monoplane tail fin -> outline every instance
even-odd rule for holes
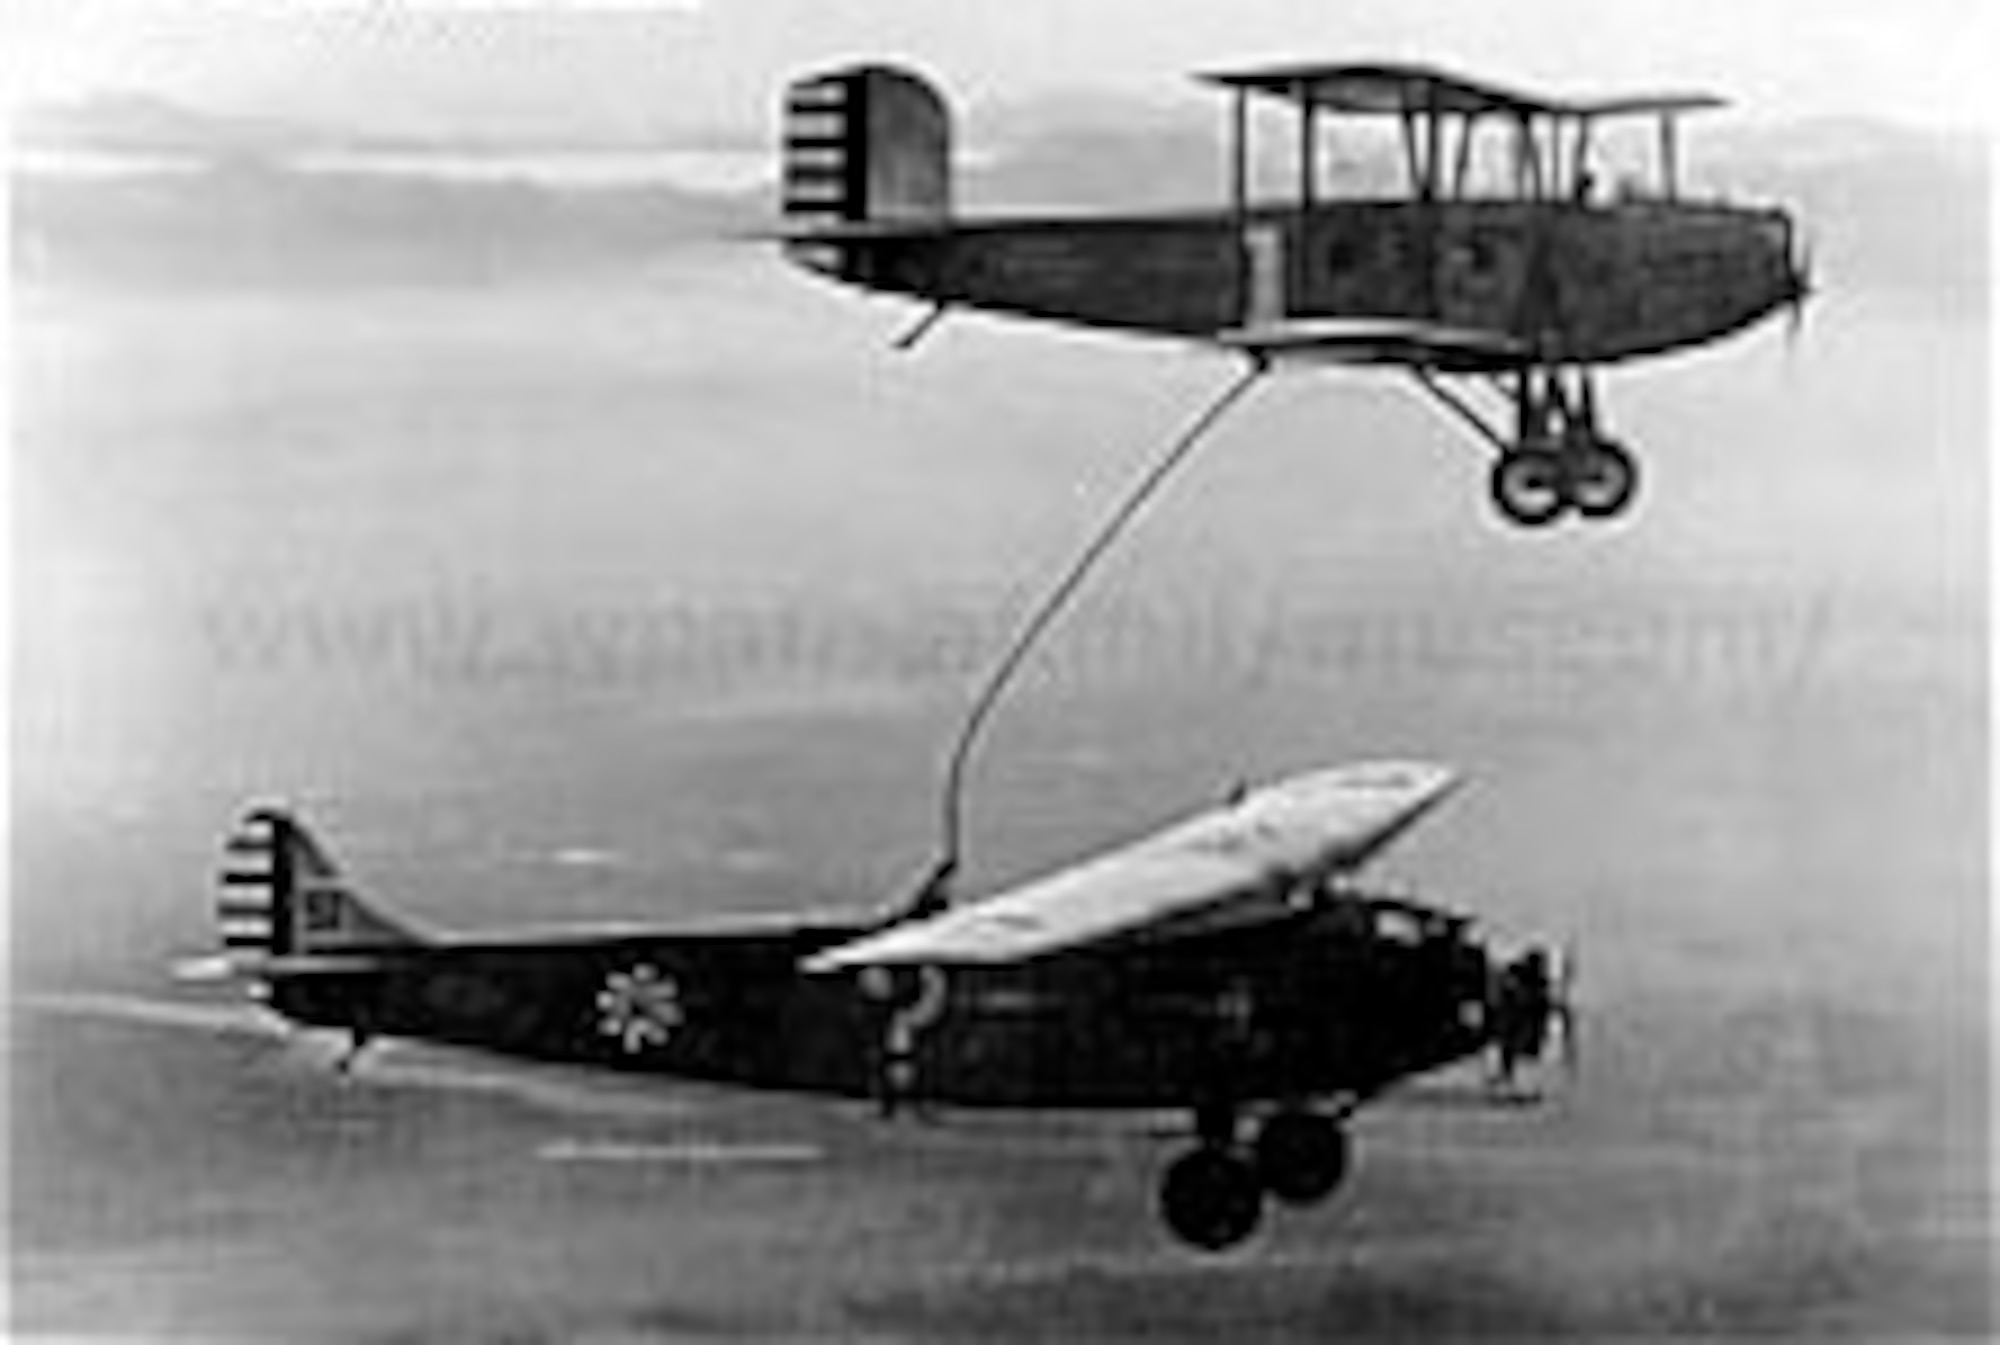
[[[318,842],[287,810],[261,806],[248,811],[225,841],[226,860],[220,875],[216,912],[224,955],[251,959],[349,953],[414,944],[422,941],[407,926],[385,917],[356,896]]]

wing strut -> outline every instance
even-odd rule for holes
[[[978,736],[1016,672],[1039,639],[1086,580],[1092,569],[1162,486],[1234,404],[1269,370],[1268,357],[1253,351],[1249,368],[1203,409],[1162,456],[1133,487],[1029,615],[986,678],[968,712],[948,760],[941,798],[942,843],[941,854],[920,888],[917,904],[933,910],[944,904],[945,893],[960,861],[963,828],[963,794],[965,773]]]
[[[1455,414],[1481,437],[1494,446],[1503,456],[1513,450],[1514,446],[1498,434],[1478,412],[1462,397],[1441,383],[1430,369],[1417,364],[1411,370],[1417,382],[1443,406]]]

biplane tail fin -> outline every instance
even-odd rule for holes
[[[410,928],[379,913],[355,894],[311,833],[286,810],[261,806],[248,811],[225,841],[226,860],[218,880],[217,917],[224,958],[249,963],[273,959],[307,959],[367,952],[423,942]]]
[[[784,116],[783,211],[794,259],[818,269],[839,270],[842,250],[836,243],[815,243],[814,232],[838,236],[860,226],[919,228],[944,222],[951,212],[950,111],[932,83],[910,71],[884,65],[860,65],[805,76],[787,86]]]

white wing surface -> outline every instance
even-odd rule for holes
[[[1244,901],[1358,867],[1449,793],[1459,778],[1449,768],[1420,762],[1376,762],[1305,774],[1250,792],[1230,806],[1206,812],[1122,848],[1013,889],[834,947],[804,961],[804,970],[818,972],[887,964],[965,964],[1016,962],[1100,941],[1236,901]]]

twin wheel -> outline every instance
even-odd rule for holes
[[[1209,1138],[1174,1161],[1165,1172],[1159,1193],[1161,1215],[1174,1234],[1186,1243],[1207,1251],[1220,1251],[1249,1237],[1260,1223],[1266,1194],[1287,1205],[1308,1206],[1326,1198],[1339,1186],[1348,1168],[1349,1141],[1340,1121],[1309,1112],[1288,1110],[1275,1114],[1264,1122],[1248,1148]]]
[[[1500,511],[1516,524],[1535,528],[1551,523],[1572,507],[1585,518],[1600,519],[1619,515],[1631,504],[1638,482],[1638,467],[1631,454],[1613,440],[1592,437],[1554,447],[1522,446],[1503,453],[1493,466],[1490,482],[1493,499]]]

